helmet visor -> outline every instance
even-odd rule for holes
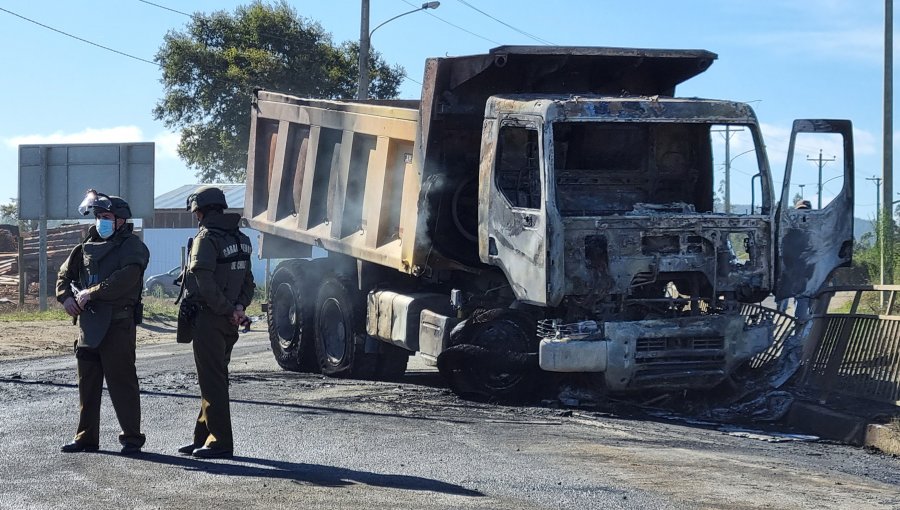
[[[108,197],[89,192],[78,208],[78,212],[83,215],[97,214],[96,208],[105,211],[112,211],[112,203]]]
[[[197,194],[195,193],[191,193],[186,199],[186,210],[190,212],[191,210],[192,212],[192,203],[196,200],[197,196]]]

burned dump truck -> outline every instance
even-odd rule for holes
[[[545,372],[584,373],[614,391],[712,387],[771,343],[771,321],[739,314],[740,304],[759,302],[767,297],[809,296],[823,284],[833,269],[850,262],[852,245],[852,135],[849,120],[795,120],[789,154],[799,133],[826,133],[837,137],[843,154],[843,188],[820,209],[794,209],[790,193],[792,156],[788,157],[784,184],[778,201],[758,122],[749,105],[730,101],[674,97],[675,86],[707,69],[718,56],[708,51],[569,47],[503,47],[482,55],[427,59],[421,100],[327,101],[258,90],[253,104],[245,208],[247,224],[261,233],[261,257],[282,259],[268,285],[268,327],[275,358],[284,369],[319,371],[327,375],[390,379],[401,376],[413,352],[439,367],[457,393],[500,399],[528,396]],[[740,214],[718,202],[714,155],[722,135],[741,130],[751,142],[753,205]],[[312,258],[314,246],[328,252],[325,258]]]

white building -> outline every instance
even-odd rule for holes
[[[196,234],[198,227],[194,214],[186,210],[186,199],[200,184],[182,186],[154,198],[154,218],[143,220],[143,239],[150,251],[150,261],[145,273],[145,278],[154,275],[164,273],[182,264],[183,251],[187,244],[188,239]],[[224,191],[229,208],[226,212],[243,213],[245,184],[214,184]],[[258,259],[258,232],[251,229],[241,229],[250,239],[255,253],[251,260],[254,279],[260,288],[266,280],[266,261]],[[276,266],[273,261],[272,270]]]

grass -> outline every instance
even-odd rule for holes
[[[174,304],[174,298],[170,298],[146,296],[143,299],[144,311],[143,316],[145,320],[165,321],[173,321],[177,320],[179,306]]]
[[[21,308],[11,305],[4,307],[0,307],[0,322],[32,322],[41,321],[72,320],[53,298],[48,298],[48,311],[40,312],[36,304],[26,304]],[[144,319],[158,321],[176,321],[178,314],[178,305],[174,304],[174,297],[164,297],[144,296],[143,300],[144,308]],[[247,315],[258,316],[262,314],[261,303],[266,297],[264,290],[258,287],[252,302],[246,311]]]
[[[887,313],[885,307],[882,303],[882,292],[878,291],[863,291],[857,311],[860,314],[867,314],[882,315]],[[848,299],[839,306],[829,306],[829,313],[849,313],[852,306],[852,299]],[[896,304],[893,308],[893,313],[898,313]]]
[[[20,309],[14,309],[8,310],[4,309],[0,310],[0,322],[30,322],[43,321],[66,320],[71,320],[67,313],[54,301],[48,303],[48,310],[43,312],[39,311],[37,305],[27,305]]]

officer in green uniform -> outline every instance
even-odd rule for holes
[[[84,215],[93,214],[96,220],[85,240],[73,250],[59,270],[56,286],[56,297],[71,317],[80,324],[80,334],[75,349],[77,361],[80,415],[74,440],[60,448],[64,452],[96,451],[99,447],[99,434],[101,399],[104,377],[121,429],[119,439],[122,455],[138,454],[145,442],[145,435],[141,433],[139,388],[135,364],[136,323],[140,321],[140,300],[143,284],[143,273],[149,261],[149,250],[133,232],[133,225],[125,221],[132,217],[128,203],[120,197],[109,196],[90,190],[78,210]]]
[[[251,245],[249,238],[238,230],[240,214],[224,213],[227,204],[223,191],[217,187],[205,186],[197,189],[187,200],[187,210],[195,213],[200,225],[199,230],[189,246],[189,259],[182,275],[183,300],[179,316],[179,342],[193,341],[193,350],[201,396],[201,408],[195,425],[192,443],[179,448],[178,452],[202,458],[230,458],[233,454],[233,446],[228,383],[228,365],[233,347],[238,339],[238,326],[248,321],[244,311],[251,301],[255,287],[250,266]]]

